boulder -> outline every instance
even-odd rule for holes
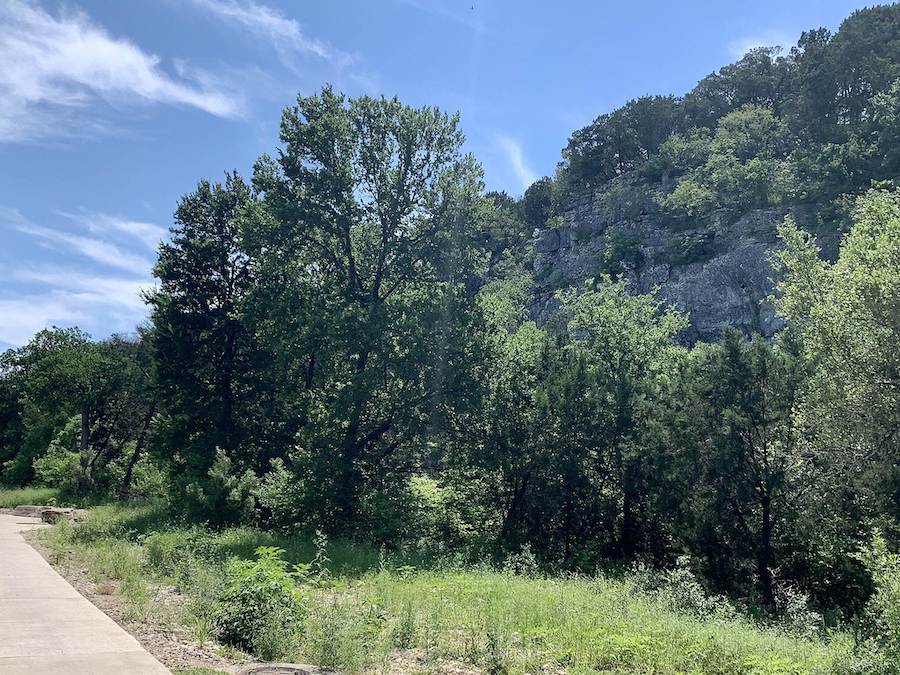
[[[63,521],[75,520],[75,509],[69,508],[50,506],[21,505],[16,507],[13,511],[13,516],[24,517],[39,518],[44,522],[54,524]]]

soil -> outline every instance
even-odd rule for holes
[[[148,651],[173,672],[190,668],[204,668],[234,673],[254,662],[251,657],[211,642],[201,644],[192,638],[187,629],[176,620],[186,599],[169,586],[159,586],[153,587],[149,611],[144,616],[137,620],[130,616],[125,598],[117,593],[118,587],[115,581],[95,583],[85,570],[64,562],[60,565],[37,535],[37,530],[23,534],[26,539],[75,589],[129,633]]]

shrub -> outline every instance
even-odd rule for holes
[[[687,265],[708,260],[714,253],[713,241],[715,237],[710,233],[696,233],[673,237],[668,246],[668,257],[673,265]]]
[[[258,481],[250,470],[240,474],[234,472],[231,461],[222,449],[217,449],[215,459],[204,480],[192,482],[185,487],[185,509],[192,518],[218,525],[245,522],[252,519],[255,503],[254,494],[258,488]]]
[[[642,267],[645,261],[645,255],[641,246],[641,239],[638,235],[619,232],[615,232],[609,237],[600,262],[600,272],[616,277],[630,270],[637,270]]]
[[[419,539],[420,543],[432,548],[438,548],[442,542],[452,545],[458,545],[466,538],[466,526],[455,507],[456,496],[452,488],[446,486],[424,475],[410,477],[409,486],[411,497],[413,536]]]
[[[692,569],[692,559],[688,556],[679,556],[674,567],[657,576],[639,570],[635,576],[636,581],[646,590],[651,592],[676,611],[703,619],[719,618],[730,619],[737,617],[737,611],[731,603],[723,597],[709,594]]]
[[[539,572],[539,566],[536,557],[532,551],[530,544],[526,543],[521,549],[508,555],[504,561],[503,566],[504,571],[509,573],[523,576],[534,577],[538,576]]]
[[[233,559],[227,567],[225,588],[220,599],[215,624],[219,638],[225,643],[248,651],[265,660],[289,658],[295,650],[303,619],[303,592],[296,582],[296,573],[288,570],[288,564],[284,559],[284,550],[276,547],[258,547],[255,561]]]
[[[776,609],[779,615],[781,626],[790,633],[805,639],[815,639],[824,635],[825,625],[823,616],[810,607],[810,596],[787,582],[777,582],[775,589],[775,595]]]
[[[34,460],[33,465],[36,477],[39,482],[50,487],[58,488],[65,495],[78,495],[84,484],[84,473],[80,463],[80,453],[72,448],[77,448],[77,437],[80,433],[80,417],[76,416],[68,421],[65,426],[52,440],[45,454]]]
[[[693,221],[709,213],[716,206],[716,195],[712,189],[694,180],[687,178],[680,181],[671,193],[660,198],[660,205],[669,215],[679,221]]]
[[[262,478],[255,492],[258,505],[262,513],[262,520],[269,526],[277,529],[288,530],[295,528],[302,520],[302,513],[303,493],[302,486],[297,476],[290,472],[280,458],[276,458],[271,463],[271,468]]]
[[[869,672],[895,675],[900,672],[900,555],[889,551],[882,535],[877,531],[869,547],[858,555],[858,559],[863,563],[871,575],[875,586],[875,592],[869,600],[859,622],[857,651],[867,656],[870,661]]]

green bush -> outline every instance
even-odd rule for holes
[[[192,519],[217,525],[232,524],[249,521],[253,518],[255,502],[254,494],[258,489],[258,479],[249,471],[239,473],[235,472],[230,459],[223,450],[217,449],[214,461],[204,480],[191,482],[184,487],[184,507],[187,514]]]
[[[296,650],[304,616],[303,593],[297,582],[297,573],[290,571],[284,557],[284,550],[276,547],[258,547],[255,561],[233,559],[227,567],[225,588],[220,600],[215,623],[219,639],[225,643],[248,651],[265,660],[289,659]]]
[[[809,596],[798,588],[787,582],[777,582],[775,590],[775,597],[776,607],[781,627],[789,633],[799,637],[812,640],[823,636],[825,632],[825,624],[823,616],[812,608]]]
[[[641,239],[638,235],[620,232],[614,232],[609,237],[600,262],[600,272],[615,277],[632,270],[636,270],[642,267],[645,261],[645,255],[641,247]]]
[[[696,233],[672,237],[668,246],[668,257],[673,265],[686,265],[701,262],[709,259],[714,253],[713,241],[715,236],[710,233]]]
[[[634,580],[638,588],[656,598],[674,611],[702,619],[737,619],[738,613],[734,606],[725,598],[708,592],[692,568],[693,562],[689,556],[679,556],[674,567],[659,573],[652,573],[643,568],[635,570]]]
[[[262,519],[267,526],[281,530],[290,530],[296,528],[302,521],[303,490],[302,485],[297,476],[287,469],[282,459],[277,458],[271,462],[271,468],[262,478],[255,492]]]
[[[409,488],[411,496],[412,528],[411,537],[431,549],[439,548],[442,544],[459,545],[467,536],[466,525],[455,507],[455,495],[452,489],[424,475],[410,477]]]
[[[81,454],[72,448],[77,448],[77,438],[80,433],[80,416],[75,416],[68,421],[65,426],[52,440],[45,454],[35,459],[33,463],[36,479],[44,485],[57,488],[65,495],[79,495],[85,485],[85,477],[80,462]]]
[[[866,605],[859,623],[857,652],[864,656],[868,661],[867,672],[894,675],[900,674],[900,554],[890,552],[882,535],[876,532],[871,545],[859,554],[859,558],[871,575],[876,590]]]

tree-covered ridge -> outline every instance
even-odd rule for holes
[[[670,183],[673,191],[661,204],[674,221],[694,218],[717,208],[743,209],[806,202],[822,206],[824,219],[835,218],[827,207],[842,195],[867,189],[872,181],[895,180],[900,173],[897,139],[900,97],[900,6],[893,4],[859,10],[846,19],[835,34],[825,29],[807,31],[786,54],[775,48],[755,48],[738,61],[704,78],[685,96],[647,96],[635,99],[573,134],[564,150],[553,190],[559,208],[573,192],[599,188],[617,176],[636,171],[650,179]]]

